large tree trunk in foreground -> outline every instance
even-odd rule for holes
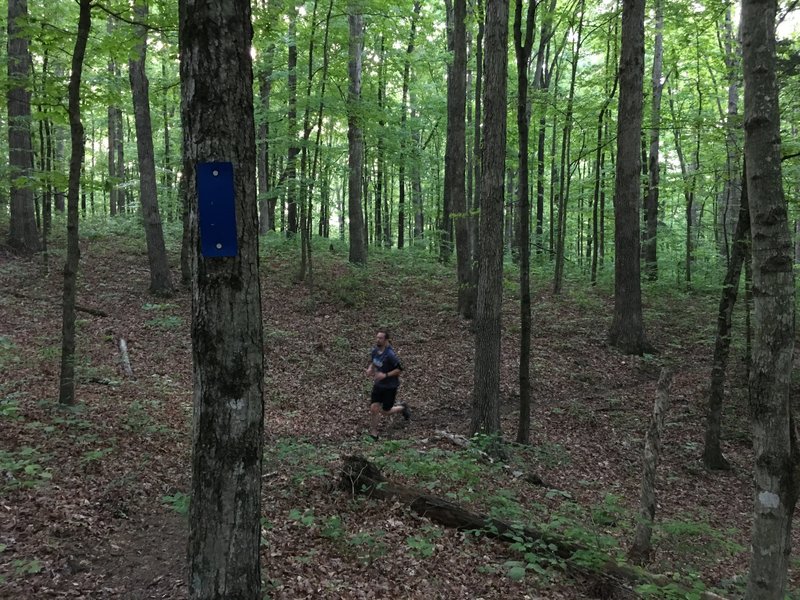
[[[230,0],[222,4],[205,0],[180,0],[179,7],[181,61],[182,119],[184,135],[184,169],[190,221],[192,263],[194,398],[192,482],[188,552],[189,574],[189,595],[192,600],[261,600],[260,539],[260,509],[263,426],[263,373],[262,320],[258,265],[258,224],[256,182],[256,160],[251,43],[250,0]],[[226,238],[206,239],[218,229],[208,230],[206,209],[218,224],[227,221]]]
[[[615,239],[615,301],[612,324],[609,333],[609,342],[627,354],[641,354],[653,350],[645,336],[642,309],[640,272],[640,229],[639,212],[641,193],[640,177],[641,169],[641,157],[640,150],[643,96],[642,92],[644,61],[644,0],[623,0],[622,37],[619,77],[620,90],[617,147],[616,186],[614,207],[616,234]]]
[[[77,279],[80,255],[79,240],[79,201],[80,179],[84,157],[84,128],[81,120],[80,93],[83,64],[91,23],[91,0],[80,0],[78,29],[73,53],[68,91],[68,111],[72,146],[69,170],[67,212],[67,254],[64,270],[61,361],[59,403],[69,405],[75,404],[75,320]]]
[[[146,62],[147,30],[145,25],[141,25],[136,27],[139,41],[134,51],[136,56],[129,63],[129,73],[134,107],[139,167],[140,199],[146,237],[150,274],[150,293],[167,297],[173,293],[169,264],[166,251],[158,202],[149,94],[149,84],[145,67]],[[134,9],[137,22],[145,23],[148,13],[147,0],[137,0]]]
[[[28,18],[27,0],[8,0],[8,88],[6,94],[8,113],[8,134],[10,189],[10,211],[9,244],[14,250],[23,253],[37,252],[40,248],[34,208],[34,195],[30,180],[33,164],[33,153],[31,135],[31,94],[26,83],[31,73],[31,58],[28,46],[29,33],[24,33]]]
[[[484,127],[484,144],[481,155],[482,167],[479,269],[475,326],[476,334],[474,366],[474,384],[470,430],[470,435],[480,432],[491,435],[500,434],[499,396],[500,390],[499,380],[503,262],[503,222],[506,131],[508,20],[508,0],[487,0],[484,74],[487,78],[483,101]]]
[[[775,28],[776,0],[744,0],[742,6],[743,56],[745,95],[745,147],[746,173],[752,237],[752,285],[754,304],[752,363],[749,381],[755,462],[754,473],[755,490],[751,565],[746,594],[748,600],[783,599],[790,553],[792,520],[798,493],[798,452],[791,393],[795,320],[795,291],[791,242],[781,172],[780,118],[775,67]]]

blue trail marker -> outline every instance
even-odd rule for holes
[[[231,162],[208,162],[196,164],[196,181],[198,200],[198,213],[201,254],[205,257],[232,257],[238,254],[233,167]]]

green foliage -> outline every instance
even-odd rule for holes
[[[128,406],[122,426],[125,430],[137,433],[155,434],[156,433],[166,433],[170,431],[168,427],[150,413],[161,408],[161,401],[153,399],[143,399],[145,400],[133,399]]]
[[[0,421],[2,420],[17,421],[22,419],[19,406],[19,401],[15,398],[11,396],[7,396],[0,398]]]
[[[88,451],[83,453],[80,460],[81,464],[90,464],[97,461],[100,461],[114,450],[112,447],[107,447]]]
[[[301,511],[295,508],[290,511],[289,516],[290,520],[298,522],[308,528],[313,527],[316,519],[314,513],[313,509],[308,509]]]
[[[669,600],[700,600],[704,597],[704,593],[708,591],[706,586],[697,574],[682,575],[674,572],[671,577],[672,581],[644,584],[636,587],[636,592],[644,598],[649,598]]]
[[[625,508],[619,504],[621,498],[611,493],[606,493],[601,504],[596,506],[592,507],[591,512],[592,522],[603,527],[613,527],[623,520],[627,512]]]
[[[406,537],[406,543],[413,553],[420,558],[429,558],[436,552],[436,545],[435,541],[441,537],[442,533],[438,528],[428,525],[423,527],[420,535],[410,536]]]
[[[164,329],[179,329],[183,324],[183,320],[180,316],[163,314],[155,316],[145,322],[148,325]],[[166,311],[175,308],[175,305],[170,303],[145,303],[141,309],[145,311]]]
[[[50,457],[30,446],[25,446],[17,450],[8,451],[0,449],[0,473],[4,473],[4,477],[0,484],[0,490],[5,491],[18,488],[35,488],[52,479],[52,473],[44,464]]]
[[[674,552],[689,553],[693,555],[709,557],[724,555],[733,555],[744,550],[741,545],[733,541],[735,529],[717,530],[706,521],[696,517],[692,518],[667,520],[656,526],[655,543],[664,548]]]
[[[181,515],[187,515],[190,507],[190,495],[182,492],[175,492],[174,494],[162,496],[162,503],[167,507]]]
[[[384,530],[376,530],[374,531],[365,531],[354,534],[347,539],[347,543],[355,552],[359,560],[366,565],[370,565],[376,560],[388,554],[388,547],[384,540],[385,534]]]
[[[172,315],[166,315],[162,316],[158,316],[146,321],[145,324],[163,329],[178,329],[183,325],[183,321],[181,317]]]
[[[14,364],[15,364],[20,360],[18,348],[12,339],[8,336],[0,335],[0,371],[3,371],[7,369],[12,369]]]
[[[15,575],[20,576],[24,576],[32,574],[37,574],[41,572],[43,567],[41,562],[37,559],[15,559],[11,564],[14,570]]]

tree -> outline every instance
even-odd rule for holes
[[[34,210],[34,196],[31,184],[31,177],[33,166],[33,153],[31,135],[31,94],[26,83],[31,73],[31,60],[28,35],[24,33],[28,13],[27,0],[8,0],[8,73],[9,85],[7,90],[9,165],[11,177],[9,243],[12,248],[21,253],[29,253],[39,251],[40,245]]]
[[[567,207],[570,193],[572,165],[570,161],[576,79],[580,51],[584,40],[582,35],[585,12],[585,0],[580,0],[579,6],[577,10],[578,23],[573,45],[570,83],[567,101],[567,107],[565,119],[562,128],[561,161],[558,192],[558,211],[554,277],[553,293],[558,294],[562,291],[567,227]]]
[[[792,520],[798,494],[798,467],[800,463],[793,413],[791,388],[795,326],[795,292],[791,238],[788,223],[787,206],[782,187],[779,97],[776,77],[775,30],[776,0],[743,0],[741,16],[743,47],[746,183],[750,212],[754,310],[752,361],[749,382],[755,462],[754,469],[754,511],[751,564],[745,597],[749,600],[783,599],[790,552]]]
[[[453,54],[453,61],[448,67],[447,120],[447,144],[445,155],[444,211],[446,216],[443,220],[441,252],[442,258],[446,260],[452,250],[449,220],[454,218],[457,260],[458,302],[459,314],[465,317],[471,316],[471,254],[465,181],[466,161],[466,64],[467,60],[466,43],[466,0],[455,0],[453,4],[451,42]]]
[[[231,0],[222,4],[208,0],[179,0],[180,73],[181,77],[184,169],[190,215],[193,307],[192,328],[194,374],[194,417],[191,502],[188,551],[190,598],[198,600],[225,598],[260,600],[260,509],[263,426],[263,336],[258,264],[258,224],[256,182],[256,159],[251,48],[252,30],[249,0]],[[214,226],[203,228],[210,210],[219,221],[231,224],[223,243],[203,238],[216,233]]]
[[[348,119],[349,172],[348,185],[348,206],[350,247],[349,252],[350,263],[366,264],[366,248],[361,196],[361,177],[363,166],[363,135],[360,127],[359,106],[361,91],[363,36],[363,17],[354,3],[351,3],[349,17],[349,74]]]
[[[641,139],[643,94],[642,89],[644,65],[644,0],[623,0],[622,33],[619,74],[619,111],[617,130],[617,155],[614,211],[616,232],[615,239],[615,285],[613,318],[609,334],[609,342],[627,354],[642,354],[652,349],[645,336],[642,311],[640,272],[640,235],[639,212],[641,193],[640,177],[641,169],[640,143]]]
[[[479,268],[475,325],[476,334],[474,368],[474,382],[470,434],[480,433],[500,435],[499,393],[503,255],[503,222],[506,128],[508,27],[508,0],[487,0],[486,7],[484,69],[485,85],[483,100],[483,145],[481,151],[481,202]]]
[[[139,170],[140,192],[139,194],[146,236],[150,274],[150,292],[157,295],[168,296],[173,292],[169,265],[164,240],[161,218],[159,209],[149,96],[149,83],[146,72],[147,27],[145,22],[148,14],[148,0],[137,0],[134,6],[134,15],[139,23],[136,27],[138,39],[133,58],[129,60],[129,74],[134,108]]]
[[[80,255],[79,240],[79,201],[80,179],[84,157],[84,128],[81,119],[80,91],[85,53],[91,25],[91,8],[92,0],[79,0],[79,20],[71,64],[71,71],[68,88],[68,115],[70,126],[71,148],[67,201],[67,253],[64,269],[64,279],[62,305],[62,341],[59,398],[59,404],[71,405],[75,403],[75,312],[77,279]]]
[[[516,115],[519,139],[518,157],[520,176],[517,199],[520,208],[519,213],[520,234],[519,240],[520,290],[520,353],[519,370],[520,412],[516,442],[527,445],[530,437],[530,398],[531,302],[530,279],[530,205],[528,177],[529,129],[528,92],[528,71],[532,48],[536,9],[536,1],[529,1],[526,15],[524,39],[522,28],[522,0],[516,0],[513,28],[515,55],[516,53],[518,91]]]
[[[663,30],[664,22],[662,0],[656,0],[655,10],[656,28],[653,53],[651,111],[650,143],[648,161],[648,180],[644,219],[645,223],[645,239],[644,250],[645,268],[648,279],[655,281],[658,277],[657,248],[659,185],[660,170],[659,157],[660,127],[660,112],[662,92],[664,83],[662,79],[663,45]]]
[[[737,298],[743,264],[747,256],[750,233],[749,205],[747,195],[747,188],[743,187],[739,204],[740,209],[733,241],[732,251],[723,283],[717,319],[717,332],[713,357],[704,443],[703,462],[706,468],[714,470],[726,470],[731,467],[721,451],[720,439],[721,435],[721,418],[725,379],[731,340],[732,315]]]
[[[399,191],[398,204],[398,236],[397,247],[402,249],[405,244],[405,198],[406,190],[405,175],[406,147],[405,136],[407,120],[411,61],[414,50],[416,34],[416,25],[420,10],[421,4],[419,0],[415,0],[403,68],[402,83],[401,116],[400,130],[402,137],[400,146],[401,150],[398,171],[398,187]]]

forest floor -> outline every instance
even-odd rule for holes
[[[510,446],[507,463],[491,462],[478,451],[458,447],[434,432],[467,433],[475,347],[469,323],[457,317],[454,271],[421,252],[373,251],[367,268],[350,268],[342,244],[316,245],[314,287],[294,281],[300,259],[295,246],[272,237],[263,244],[261,266],[266,368],[262,567],[265,598],[442,598],[593,598],[598,592],[589,566],[583,572],[552,555],[527,553],[534,544],[513,544],[440,526],[400,503],[349,495],[336,487],[344,456],[357,454],[372,460],[392,482],[416,487],[485,514],[554,532],[620,558],[633,538],[639,494],[643,437],[651,414],[661,366],[675,369],[657,482],[658,508],[649,570],[696,590],[713,589],[729,598],[741,597],[747,570],[752,506],[751,453],[743,363],[742,323],[737,323],[724,416],[723,448],[733,470],[715,474],[702,468],[703,420],[715,331],[716,293],[684,293],[674,281],[645,287],[646,332],[660,353],[643,357],[623,356],[605,343],[613,302],[607,285],[592,288],[575,278],[557,298],[539,272],[534,275],[532,378],[534,403],[530,447]],[[84,227],[78,303],[108,316],[79,312],[77,407],[58,406],[63,251],[56,243],[47,271],[41,258],[20,259],[0,248],[0,599],[115,598],[127,599],[186,598],[187,495],[190,487],[192,389],[191,294],[183,288],[169,300],[151,297],[144,240],[121,225],[112,235]],[[413,409],[413,420],[385,419],[378,443],[366,437],[369,382],[363,377],[369,349],[378,326],[389,326],[405,368],[400,395]],[[515,283],[510,270],[506,278],[501,380],[502,424],[506,439],[514,439],[517,426],[519,325]],[[134,378],[122,373],[117,341],[126,339]],[[633,597],[680,597],[665,586],[633,591]],[[791,561],[791,589],[800,587],[800,567]]]

